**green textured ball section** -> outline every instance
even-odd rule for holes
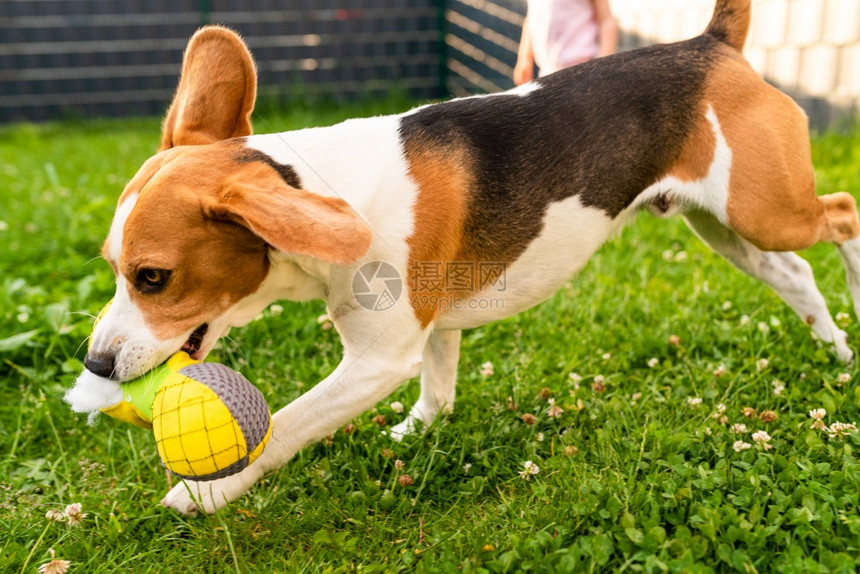
[[[198,481],[212,480],[235,474],[249,465],[262,451],[271,433],[271,415],[263,394],[240,374],[224,365],[216,363],[195,363],[184,367],[170,375],[157,391],[152,409],[153,430],[159,455],[164,466],[177,476]]]

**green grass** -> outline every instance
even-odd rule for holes
[[[645,215],[600,250],[583,272],[548,302],[517,317],[464,333],[456,410],[423,435],[393,444],[372,420],[377,413],[396,423],[391,400],[410,405],[418,395],[415,380],[354,422],[357,431],[305,448],[293,461],[215,517],[184,518],[158,505],[169,485],[148,432],[103,417],[92,427],[69,411],[61,397],[79,372],[92,316],[112,294],[112,272],[98,256],[120,190],[157,144],[157,119],[16,125],[0,130],[0,490],[0,572],[33,572],[49,559],[49,547],[72,564],[70,572],[422,572],[711,571],[852,572],[860,569],[860,436],[834,440],[811,428],[810,409],[826,408],[825,422],[860,422],[857,368],[840,366],[829,351],[812,340],[808,328],[767,288],[738,272],[708,250],[677,220],[661,221]],[[325,305],[284,303],[284,310],[236,331],[212,356],[242,371],[277,409],[333,370],[341,355],[337,335],[316,322]],[[860,130],[848,135],[823,134],[813,142],[820,194],[846,189],[860,196]],[[844,326],[856,342],[860,336],[838,256],[830,245],[806,250],[832,312],[849,313]],[[403,108],[404,102],[382,102],[369,106],[274,114],[256,120],[257,131],[288,129]],[[78,501],[87,515],[78,527],[48,520],[45,513]],[[734,451],[732,444],[765,429],[774,448]],[[744,417],[743,408],[777,413],[775,422]],[[541,470],[527,481],[518,474],[529,459]],[[549,396],[565,411],[559,418],[548,417]],[[493,375],[479,374],[486,361],[494,363]],[[736,436],[729,427],[744,423],[748,431]],[[398,483],[403,472],[415,479],[409,487]],[[596,377],[603,376],[603,393],[593,390]],[[712,416],[724,404],[726,423]],[[774,395],[773,380],[782,381],[784,392]],[[522,415],[534,414],[535,425],[524,424]]]

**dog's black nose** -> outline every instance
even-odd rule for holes
[[[110,378],[114,371],[115,364],[113,355],[105,353],[100,353],[88,352],[84,360],[84,364],[87,370],[99,376],[106,378]]]

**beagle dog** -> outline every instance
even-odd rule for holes
[[[705,34],[687,41],[624,52],[567,69],[508,91],[427,105],[399,115],[349,120],[335,126],[253,136],[250,118],[256,98],[256,71],[249,49],[233,31],[215,25],[200,29],[188,42],[177,92],[165,118],[160,150],[141,167],[122,192],[102,254],[117,275],[114,303],[95,329],[84,366],[114,387],[155,367],[181,348],[201,361],[230,329],[248,322],[274,301],[323,299],[343,343],[343,359],[332,374],[274,415],[272,437],[259,459],[238,474],[212,481],[179,483],[162,502],[182,513],[213,512],[241,495],[263,475],[285,464],[301,447],[328,435],[390,394],[406,380],[420,375],[420,396],[406,418],[390,431],[398,439],[453,405],[461,332],[533,307],[562,286],[611,234],[644,209],[664,218],[678,212],[701,239],[743,271],[767,283],[846,362],[853,358],[844,333],[833,321],[806,261],[792,252],[822,241],[835,243],[843,258],[853,299],[860,302],[860,225],[854,199],[846,192],[816,197],[806,115],[791,99],[761,79],[741,56],[750,21],[750,0],[719,0]]]

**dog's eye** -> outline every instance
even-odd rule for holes
[[[137,275],[137,285],[141,292],[149,294],[161,292],[166,284],[170,276],[170,271],[166,270],[146,268],[140,270]]]

